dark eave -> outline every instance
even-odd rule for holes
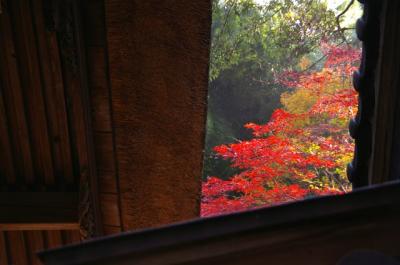
[[[255,257],[251,253],[265,249],[271,252],[263,256],[272,258],[280,253],[281,248],[285,249],[287,257],[288,245],[303,244],[301,251],[307,251],[307,245],[313,245],[313,259],[321,256],[326,257],[345,254],[342,249],[349,251],[362,247],[373,246],[377,249],[389,254],[393,252],[399,239],[400,229],[399,225],[393,225],[400,221],[400,183],[393,183],[376,187],[372,187],[358,190],[352,193],[340,196],[331,196],[297,202],[279,206],[211,218],[201,219],[159,228],[146,230],[109,237],[63,248],[43,252],[38,255],[45,264],[190,264],[195,261],[199,264],[212,264],[217,258],[223,264],[228,261],[234,264],[243,264],[235,261],[235,254],[246,255],[257,264]],[[321,246],[318,242],[322,237],[324,242]],[[275,251],[268,250],[273,244]],[[310,259],[308,264],[317,264]],[[296,250],[290,249],[295,257]],[[335,249],[329,250],[330,244]],[[297,264],[303,264],[300,259]]]

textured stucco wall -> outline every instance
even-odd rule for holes
[[[163,1],[147,0],[106,0],[106,22],[110,76],[112,116],[115,134],[117,167],[122,215],[122,224],[125,230],[156,226],[178,221],[199,217],[200,184],[205,128],[211,13],[211,5],[209,0],[167,0]]]

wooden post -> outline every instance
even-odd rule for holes
[[[199,213],[201,178],[205,130],[211,14],[211,1],[174,1],[106,0],[106,21],[111,89],[112,117],[114,130],[123,228],[127,230],[155,226],[197,217]]]

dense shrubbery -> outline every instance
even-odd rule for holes
[[[239,169],[239,173],[226,180],[215,177],[209,177],[203,184],[202,215],[206,216],[297,200],[316,195],[331,194],[339,194],[350,190],[350,186],[346,178],[344,170],[346,165],[351,160],[353,149],[352,140],[348,134],[347,125],[349,119],[355,115],[357,100],[356,92],[352,89],[349,75],[354,70],[359,56],[359,51],[348,46],[341,48],[325,44],[323,48],[326,58],[325,65],[321,70],[306,73],[292,72],[285,72],[279,76],[280,81],[293,90],[283,94],[281,98],[283,108],[276,109],[273,113],[269,122],[261,126],[250,122],[244,126],[253,131],[253,139],[232,144],[216,146],[214,150],[218,156],[231,161],[231,166]]]
[[[359,51],[352,29],[353,25],[345,21],[346,12],[352,12],[358,9],[351,0],[336,0],[342,4],[332,9],[325,0],[270,0],[261,5],[262,0],[214,0],[207,130],[207,136],[203,177],[202,215],[205,216],[285,202],[322,194],[335,194],[350,191],[350,186],[344,173],[345,165],[351,160],[353,145],[347,131],[348,120],[355,114],[357,96],[352,88],[349,76],[358,63]]]
[[[331,0],[270,0],[262,2],[261,0],[213,0],[213,15],[211,56],[206,146],[203,179],[211,175],[218,175],[221,179],[226,179],[239,172],[222,159],[215,159],[213,148],[218,145],[232,143],[238,140],[249,140],[252,136],[250,130],[246,130],[243,125],[250,122],[261,124],[266,123],[276,108],[282,108],[281,99],[281,93],[290,93],[290,88],[280,80],[279,76],[286,72],[319,70],[323,67],[324,53],[319,47],[322,41],[335,45],[348,44],[352,45],[356,44],[352,28],[345,15],[340,15],[346,8],[350,0],[334,0],[343,3],[334,9]],[[311,99],[303,95],[307,100],[303,102],[292,100],[292,103],[304,108],[303,104],[309,104]],[[347,13],[358,7],[354,4]],[[299,93],[309,93],[304,91]]]

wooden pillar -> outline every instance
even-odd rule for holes
[[[353,188],[358,188],[369,185],[369,181],[368,177],[370,169],[373,137],[372,135],[374,126],[373,122],[375,98],[375,77],[376,66],[379,56],[379,38],[381,29],[380,27],[381,13],[383,2],[370,0],[358,0],[363,4],[364,8],[363,16],[357,20],[356,27],[356,32],[358,37],[362,42],[362,56],[359,70],[354,73],[353,78],[354,87],[358,94],[358,111],[356,117],[350,121],[349,130],[350,128],[350,134],[355,140],[354,160],[348,165],[347,169],[348,179],[352,182]]]
[[[400,43],[400,20],[397,14],[400,10],[400,3],[397,1],[383,1],[384,5],[382,13],[381,29],[380,44],[381,45],[379,62],[377,66],[376,77],[376,99],[375,108],[372,161],[370,169],[369,180],[371,184],[376,184],[394,180],[400,179],[400,165],[399,161],[400,155],[400,95],[399,91],[400,85],[400,69],[399,65],[400,57],[400,51],[399,47]]]
[[[115,135],[115,146],[117,173],[123,230],[129,230],[156,226],[197,217],[199,213],[202,161],[205,132],[211,14],[211,5],[209,0],[200,1],[170,0],[165,1],[119,0],[106,0],[105,9],[111,96],[112,123]]]

